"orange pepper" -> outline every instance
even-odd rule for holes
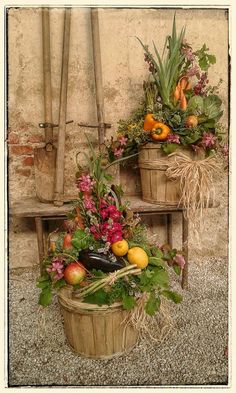
[[[144,123],[144,127],[143,127],[145,131],[151,131],[154,126],[156,122],[157,121],[153,118],[153,114],[150,113],[145,116]]]
[[[156,122],[156,123],[152,129],[151,134],[151,138],[156,141],[164,141],[166,140],[168,135],[170,132],[171,131],[169,127],[163,123],[159,122]]]

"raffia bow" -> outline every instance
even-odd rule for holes
[[[180,187],[180,198],[179,205],[182,205],[185,209],[185,216],[190,220],[194,227],[195,231],[200,232],[203,228],[203,209],[215,204],[215,192],[214,179],[221,169],[221,165],[216,157],[210,157],[200,160],[193,160],[180,152],[169,154],[169,157],[173,157],[174,159],[168,163],[168,166],[165,173],[170,180],[179,181]]]

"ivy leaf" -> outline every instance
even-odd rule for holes
[[[100,305],[103,305],[108,303],[108,299],[107,294],[102,288],[98,290],[92,294],[87,295],[84,299],[83,302]]]
[[[39,288],[43,289],[49,287],[51,284],[49,278],[48,280],[42,281],[41,282],[37,282],[36,286]]]
[[[133,296],[127,295],[123,295],[122,300],[122,302],[124,309],[129,310],[133,308],[136,304],[135,298]]]
[[[163,290],[161,294],[167,298],[171,300],[175,303],[180,303],[183,299],[183,297],[179,294],[175,292],[166,290]]]
[[[47,288],[42,289],[42,291],[39,298],[39,302],[38,303],[43,306],[45,307],[51,304],[52,300],[52,294],[51,285],[49,286],[45,287]]]
[[[155,315],[155,313],[159,310],[161,302],[159,296],[157,297],[153,294],[155,293],[151,293],[148,300],[145,305],[145,309],[146,313],[150,315],[151,316]]]
[[[158,266],[164,267],[165,268],[166,266],[164,262],[161,258],[155,257],[149,257],[149,265]]]
[[[54,285],[54,286],[56,289],[60,289],[62,287],[66,285],[66,281],[63,279],[59,279],[61,280],[56,281]]]
[[[181,267],[179,265],[175,264],[173,265],[173,269],[177,275],[180,275],[181,273]]]

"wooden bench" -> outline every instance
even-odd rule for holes
[[[44,222],[46,221],[65,218],[68,212],[70,212],[72,208],[72,203],[66,203],[62,206],[58,207],[51,203],[48,204],[39,202],[36,198],[25,198],[24,200],[16,201],[11,205],[9,210],[10,216],[21,218],[34,218],[35,221],[38,247],[38,251],[40,264],[40,269],[42,272],[42,262],[47,252],[44,239],[45,235],[45,227]],[[178,212],[182,214],[182,249],[185,257],[186,263],[182,273],[181,283],[182,287],[186,289],[188,284],[188,221],[184,216],[184,209],[175,205],[171,206],[153,204],[142,201],[139,197],[133,196],[123,197],[123,202],[127,199],[130,203],[130,207],[133,212],[140,214],[140,216],[145,215],[166,215],[167,242],[172,247],[172,214]]]

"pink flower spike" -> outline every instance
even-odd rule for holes
[[[209,132],[209,133],[204,132],[201,143],[205,148],[210,148],[214,146],[215,145],[216,137],[215,135]]]
[[[122,135],[123,136],[119,136],[118,139],[119,142],[121,146],[125,146],[128,140],[128,138],[127,138]]]
[[[95,203],[91,197],[87,195],[85,195],[84,198],[83,202],[85,209],[87,209],[93,213],[95,213],[97,210],[95,204]]]
[[[116,158],[120,158],[122,156],[124,149],[122,148],[115,148],[113,152],[113,153]]]
[[[168,134],[167,141],[168,142],[173,143],[180,144],[180,140],[179,135],[175,134]]]
[[[77,186],[81,192],[87,192],[91,191],[93,186],[95,183],[95,181],[91,179],[90,175],[82,175],[78,180]]]

